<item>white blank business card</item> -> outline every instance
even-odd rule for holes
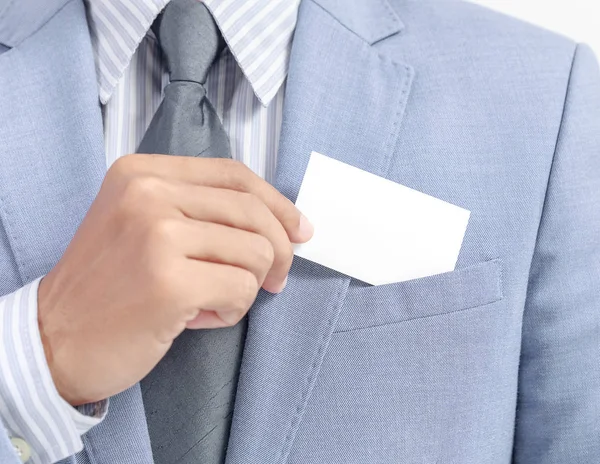
[[[454,270],[470,215],[469,211],[402,185],[317,153],[312,152],[296,203],[297,208],[314,224],[315,232],[313,237],[308,243],[295,246],[295,254],[370,284],[379,285],[405,281],[442,273]]]

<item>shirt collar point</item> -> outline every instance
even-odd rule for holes
[[[275,93],[263,93],[257,92],[253,86],[253,90],[256,97],[260,103],[262,107],[267,108],[273,99],[275,95]]]
[[[98,90],[100,103],[103,105],[106,105],[110,99],[114,90],[114,87],[110,88],[108,88],[102,85],[99,85],[99,89]]]
[[[283,86],[285,81],[287,77],[287,73],[286,71],[275,84],[268,87],[267,88],[258,86],[256,80],[249,78],[246,74],[246,79],[247,79],[256,97],[260,103],[264,108],[268,107]]]

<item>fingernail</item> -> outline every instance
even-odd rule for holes
[[[303,215],[302,214],[300,219],[299,226],[299,233],[302,237],[306,237],[306,239],[308,239],[312,236],[314,232],[314,228],[313,226],[307,218]]]
[[[288,276],[287,275],[280,287],[275,293],[281,293],[283,291],[287,284],[288,280]]]

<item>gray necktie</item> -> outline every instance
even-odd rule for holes
[[[234,327],[214,330],[185,331],[174,343],[167,355],[142,382],[142,388],[153,452],[156,464],[179,463],[220,464],[224,462],[229,435],[239,371],[247,324],[245,319]],[[170,82],[165,89],[165,95],[139,147],[137,152],[195,156],[230,158],[229,140],[215,111],[207,98],[204,85],[210,67],[224,47],[224,41],[210,13],[199,0],[172,0],[153,25],[169,70]]]

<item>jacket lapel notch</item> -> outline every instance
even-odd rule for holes
[[[301,3],[289,70],[275,186],[292,201],[296,200],[311,152],[315,151],[381,176],[386,176],[392,159],[413,77],[413,69],[380,53],[368,43],[385,35],[377,33],[389,19],[361,23],[360,15],[379,17],[382,1],[351,0],[350,5],[332,0],[306,0]],[[245,347],[227,456],[227,464],[258,462],[266,464],[282,464],[288,461],[308,401],[330,341],[350,283],[350,278],[301,258],[295,258],[286,289],[279,295],[261,293],[250,313],[248,334]],[[356,32],[366,35],[368,25],[369,41]],[[369,11],[369,5],[375,5],[375,11]],[[393,19],[394,28],[399,29],[398,23]]]
[[[404,25],[397,13],[396,13],[387,0],[365,0],[352,2],[352,8],[349,8],[348,0],[312,0],[335,18],[343,25],[371,45],[399,33],[404,29]]]

